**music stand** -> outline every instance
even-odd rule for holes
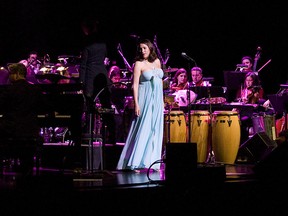
[[[279,113],[283,113],[284,119],[284,128],[286,131],[287,127],[287,117],[288,101],[288,95],[283,95],[273,94],[269,94],[271,95],[267,95],[267,96],[276,112]]]
[[[202,98],[217,97],[223,97],[225,96],[224,91],[222,86],[193,86],[188,88],[193,91],[196,95],[197,93],[197,97],[196,99],[198,100]]]
[[[241,89],[241,86],[244,82],[247,72],[235,71],[223,71],[224,75],[224,83],[227,88],[226,97],[227,101],[230,102],[235,100],[237,93],[238,90]]]

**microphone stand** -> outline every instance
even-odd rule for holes
[[[187,95],[188,104],[187,108],[188,116],[188,143],[192,142],[191,141],[191,127],[190,129],[191,124],[191,120],[190,109],[191,111],[190,106],[191,106],[190,102],[191,104],[190,95],[190,83],[188,80],[188,89],[186,93]]]
[[[96,118],[98,114],[104,113],[108,113],[104,111],[106,110],[104,108],[103,111],[99,111],[99,109],[96,110],[95,104],[101,93],[108,87],[114,84],[114,83],[111,84],[109,84],[101,89],[95,97],[91,104],[88,103],[88,105],[87,109],[89,112],[89,126],[88,130],[89,132],[89,136],[88,141],[89,139],[88,146],[88,172],[93,174],[95,172],[94,167],[94,148],[93,143],[94,139],[99,142],[100,152],[100,162],[101,166],[100,168],[100,172],[104,172],[104,167],[105,167],[104,162],[104,158],[105,138],[105,129],[106,125],[104,125],[104,129],[103,131],[102,129],[102,134],[94,134],[95,116]],[[111,175],[108,171],[105,171],[105,172],[110,174]],[[96,112],[96,116],[95,115]]]
[[[188,86],[187,95],[188,103],[187,107],[188,119],[188,140],[187,140],[189,144],[191,141],[191,127],[190,129],[191,124],[191,120],[190,109],[191,111],[190,106],[191,106],[190,102],[191,104],[190,95],[190,89],[192,80],[191,73],[191,66],[189,61],[188,64],[188,69],[187,67],[188,73],[187,72],[188,80]]]

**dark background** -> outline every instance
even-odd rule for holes
[[[243,0],[233,1],[196,0],[184,1],[174,1],[170,3],[163,1],[118,1],[106,0],[100,1],[86,0],[63,1],[59,0],[2,0],[0,4],[1,8],[0,18],[0,65],[5,67],[7,63],[19,61],[26,58],[31,50],[39,51],[40,57],[49,54],[52,62],[57,62],[57,55],[79,55],[81,50],[82,34],[79,22],[85,14],[91,13],[100,17],[102,28],[108,35],[109,43],[109,60],[116,60],[120,68],[125,68],[123,59],[117,51],[117,45],[120,43],[125,58],[132,65],[135,52],[137,39],[130,36],[132,34],[152,40],[157,36],[157,45],[164,58],[166,48],[171,54],[166,66],[174,68],[183,67],[187,69],[194,66],[181,56],[182,51],[193,58],[199,66],[203,68],[204,76],[215,77],[214,85],[224,85],[223,70],[235,70],[237,64],[241,63],[242,56],[247,55],[254,57],[259,46],[263,49],[257,65],[257,70],[261,67],[270,59],[270,63],[259,72],[260,77],[266,94],[275,93],[279,90],[279,84],[285,83],[288,79],[287,66],[287,47],[288,8],[283,4],[276,1]]]

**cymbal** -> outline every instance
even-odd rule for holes
[[[52,67],[56,64],[48,62],[43,65],[45,67]]]
[[[175,72],[179,69],[177,68],[167,68],[169,69],[164,69],[164,72],[170,73]]]

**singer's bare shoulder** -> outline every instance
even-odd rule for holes
[[[154,63],[156,67],[157,68],[161,68],[161,63],[159,58],[157,58],[154,62]]]

